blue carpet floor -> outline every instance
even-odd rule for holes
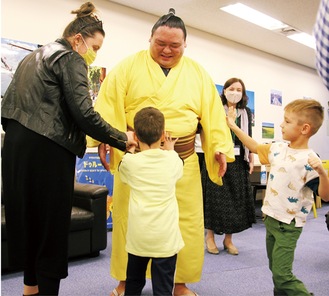
[[[216,241],[220,251],[220,255],[212,255],[205,252],[205,259],[202,278],[200,282],[187,285],[201,296],[273,296],[273,286],[267,260],[265,246],[265,228],[261,218],[259,217],[253,227],[238,234],[233,235],[234,242],[241,253],[237,256],[229,255],[222,247],[223,236],[216,236]],[[304,282],[308,289],[316,296],[329,296],[329,233],[326,227],[324,215],[329,211],[329,203],[323,203],[321,208],[317,209],[318,218],[314,218],[313,211],[308,217],[307,223],[299,240],[295,256],[294,271],[295,275]],[[61,282],[60,295],[75,296],[108,296],[117,283],[109,274],[111,243],[111,232],[108,232],[108,248],[101,252],[100,256],[95,258],[81,258],[69,261],[69,276]],[[1,295],[6,296],[22,295],[22,272],[2,274],[1,285]],[[148,279],[142,295],[152,295],[151,283]],[[257,213],[260,217],[260,210],[258,206]]]

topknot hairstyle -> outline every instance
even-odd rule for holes
[[[159,27],[163,26],[167,26],[171,28],[177,28],[182,30],[184,35],[184,40],[186,40],[187,34],[186,28],[184,23],[183,20],[175,15],[175,10],[174,8],[170,8],[168,14],[164,15],[161,17],[159,19],[154,25],[151,31],[151,35],[152,37],[154,33]]]

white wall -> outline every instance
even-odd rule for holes
[[[201,63],[214,79],[215,83],[223,85],[226,80],[231,77],[240,77],[245,83],[247,89],[255,92],[255,126],[253,130],[254,138],[261,143],[267,140],[262,138],[261,127],[262,122],[273,122],[275,126],[275,140],[281,139],[280,123],[283,117],[283,107],[275,106],[270,104],[270,91],[274,89],[282,92],[283,106],[295,98],[311,97],[320,101],[325,108],[325,121],[318,133],[311,139],[310,146],[324,159],[329,159],[329,129],[328,110],[329,94],[314,70],[262,52],[192,28],[188,28],[186,55]],[[61,36],[65,27],[74,17],[69,11],[79,8],[85,1],[77,0],[2,0],[1,18],[2,26],[2,37],[40,44],[45,44]],[[103,0],[94,0],[107,35],[102,48],[94,64],[110,69],[126,56],[149,46],[148,41],[151,29],[158,17],[154,16]]]

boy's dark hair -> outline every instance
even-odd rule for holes
[[[170,8],[168,14],[164,15],[161,17],[159,19],[154,25],[151,31],[151,35],[152,37],[154,33],[159,27],[163,26],[167,26],[171,28],[177,28],[182,30],[184,35],[184,41],[186,41],[187,33],[185,25],[182,19],[176,16],[175,15],[175,10],[172,8]]]
[[[150,146],[154,143],[158,141],[161,137],[164,131],[165,125],[165,121],[163,113],[157,109],[153,107],[145,107],[136,113],[134,120],[134,130],[138,140]]]

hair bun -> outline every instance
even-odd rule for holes
[[[86,2],[80,6],[80,9],[72,11],[71,13],[77,15],[77,19],[78,18],[89,16],[94,14],[93,13],[95,12],[95,7],[93,3],[91,2]]]

